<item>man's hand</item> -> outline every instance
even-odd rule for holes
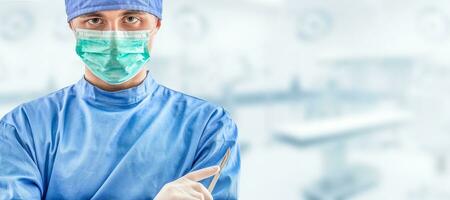
[[[156,195],[155,200],[213,200],[212,196],[208,189],[198,182],[202,180],[212,176],[216,174],[220,171],[220,166],[214,166],[195,171],[188,174],[172,182],[168,183],[164,185],[160,192]]]

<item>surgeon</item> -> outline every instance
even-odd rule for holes
[[[0,199],[59,199],[155,199],[160,200],[237,199],[240,169],[240,153],[237,128],[230,116],[223,108],[208,102],[173,90],[159,84],[153,79],[147,68],[152,64],[152,45],[161,26],[162,0],[65,0],[69,26],[72,30],[76,39],[76,53],[84,63],[85,71],[83,78],[74,84],[45,96],[18,106],[0,120]],[[232,153],[225,168],[218,167],[228,148]],[[220,171],[220,176],[212,192],[207,189],[213,178]]]

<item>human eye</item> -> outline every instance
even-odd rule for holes
[[[104,22],[103,21],[102,19],[97,17],[98,18],[92,18],[87,20],[88,23],[92,25],[98,25]]]
[[[125,23],[134,24],[140,21],[141,20],[137,17],[133,16],[126,16],[124,20]]]

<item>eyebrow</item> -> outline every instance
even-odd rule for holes
[[[103,15],[98,12],[95,12],[86,14],[80,16],[81,18],[96,17],[102,17]]]
[[[137,10],[129,10],[121,14],[124,15],[137,14],[141,15],[146,14],[146,12]]]
[[[128,10],[120,14],[123,16],[124,15],[128,15],[135,14],[142,15],[146,14],[146,12],[137,10]],[[96,12],[85,14],[80,16],[81,18],[96,17],[101,17],[105,16],[103,15],[98,11]]]

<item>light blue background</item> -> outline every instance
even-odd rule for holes
[[[308,124],[314,120],[332,120],[347,116],[386,110],[400,110],[411,114],[409,120],[396,128],[378,129],[369,134],[339,141],[341,150],[346,150],[347,162],[373,167],[373,174],[367,173],[358,177],[375,176],[377,181],[371,188],[359,190],[348,199],[450,199],[450,125],[450,95],[448,88],[450,84],[450,2],[442,0],[341,0],[337,1],[321,0],[193,0],[189,1],[165,1],[164,18],[154,46],[150,70],[157,81],[171,88],[224,105],[231,113],[239,127],[242,150],[241,199],[308,199],[305,193],[323,174],[324,169],[336,167],[323,161],[324,150],[339,142],[334,140],[306,145],[293,145],[276,137],[280,129]],[[0,116],[21,103],[76,82],[83,74],[83,65],[76,55],[74,35],[67,26],[63,1],[39,0],[0,0]]]

